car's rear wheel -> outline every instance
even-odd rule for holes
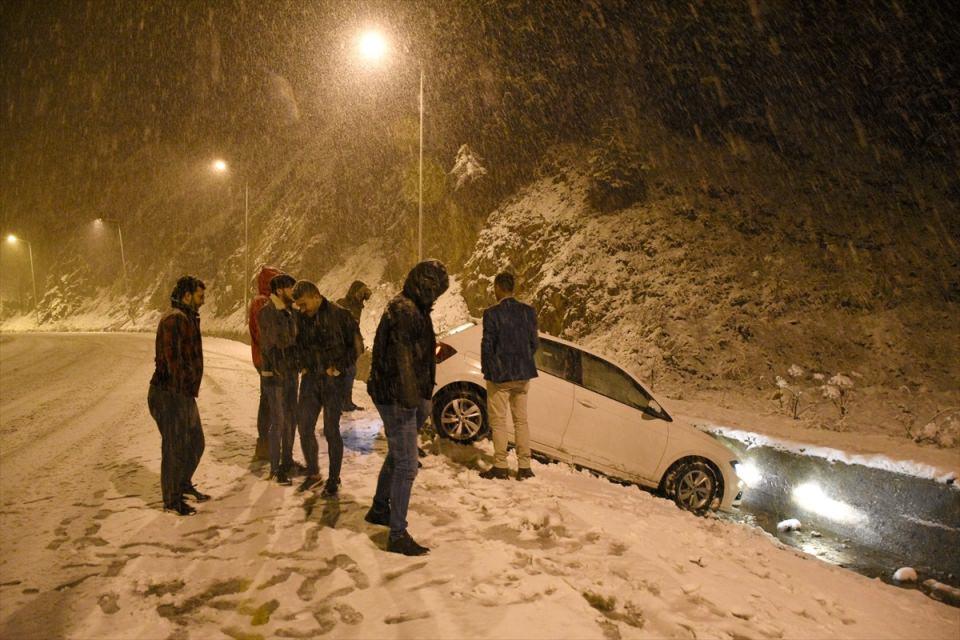
[[[446,438],[461,443],[469,443],[486,434],[488,427],[487,413],[485,400],[480,392],[470,387],[457,387],[443,392],[434,402],[434,413],[433,418],[437,433]]]
[[[682,463],[672,474],[669,489],[676,504],[681,508],[701,515],[710,508],[719,493],[719,484],[716,472],[711,466],[702,460],[695,459]]]

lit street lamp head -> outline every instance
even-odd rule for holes
[[[227,171],[228,167],[227,163],[221,159],[217,159],[213,161],[212,166],[213,171],[220,173],[224,173]]]
[[[379,32],[374,30],[364,32],[360,35],[358,44],[360,53],[363,58],[372,62],[377,62],[384,57],[387,51],[387,42],[383,35]]]
[[[18,240],[18,239],[15,235],[11,234],[9,234],[6,239],[8,243],[13,244],[15,244]]]

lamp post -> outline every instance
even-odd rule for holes
[[[422,261],[423,257],[423,150],[424,128],[424,68],[421,61],[419,65],[419,97],[418,101],[419,117],[419,148],[418,171],[418,222],[417,245],[417,262]],[[364,59],[377,63],[387,54],[389,46],[386,40],[382,34],[374,30],[370,30],[361,34],[358,41],[360,54]]]
[[[246,309],[248,302],[249,276],[249,226],[248,222],[249,218],[249,187],[248,182],[245,177],[244,182],[244,260],[243,291],[243,308]],[[227,162],[222,159],[215,159],[212,164],[211,167],[214,172],[220,174],[224,174],[228,173],[229,169]]]
[[[97,218],[94,223],[98,226],[102,226],[107,223],[116,225],[118,235],[120,251],[125,283],[127,282],[127,265],[125,259],[125,257],[121,225],[119,220],[110,218]]]
[[[39,303],[37,292],[34,265],[32,253],[32,247],[31,243],[12,234],[7,236],[7,242],[10,244],[22,243],[27,245],[28,249],[31,277],[33,295],[33,299],[38,325],[40,324]]]

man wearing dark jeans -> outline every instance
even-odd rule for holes
[[[292,465],[293,442],[296,429],[297,384],[299,367],[296,343],[297,325],[292,309],[292,290],[296,280],[288,274],[280,274],[270,280],[271,291],[270,302],[258,312],[258,322],[260,330],[262,364],[261,375],[270,410],[269,451],[270,456],[271,476],[281,485],[291,485],[289,475]]]
[[[441,261],[429,260],[417,264],[408,275],[401,293],[389,303],[380,320],[375,337],[368,391],[382,418],[388,442],[388,452],[380,472],[373,504],[365,517],[368,522],[391,527],[386,551],[412,556],[427,554],[430,550],[415,542],[408,532],[406,518],[414,480],[417,474],[417,430],[430,412],[430,400],[435,382],[435,336],[430,314],[435,301],[449,286],[447,271]]]
[[[253,299],[250,306],[248,320],[248,327],[251,339],[251,350],[253,363],[259,375],[262,369],[262,360],[260,344],[260,332],[258,318],[259,311],[270,302],[270,282],[273,277],[279,275],[283,272],[275,267],[263,266],[257,278],[258,293]],[[264,386],[264,378],[260,376],[260,399],[257,418],[257,441],[254,456],[254,460],[269,460],[269,427],[270,413]]]
[[[148,406],[162,436],[161,486],[164,508],[185,516],[195,514],[195,509],[183,501],[184,495],[190,495],[199,502],[210,499],[193,485],[192,478],[204,450],[204,438],[196,401],[203,373],[202,344],[198,311],[204,302],[205,284],[191,275],[179,278],[171,295],[171,309],[162,317],[158,326],[155,348],[155,369],[148,394]]]
[[[328,478],[323,491],[325,498],[338,495],[343,455],[343,442],[340,430],[340,420],[349,392],[350,381],[344,373],[357,362],[358,329],[348,311],[324,298],[314,283],[300,280],[293,289],[293,297],[299,308],[297,341],[303,375],[298,415],[298,426],[303,450],[307,463],[307,477],[300,487],[301,491],[315,487],[321,482],[318,466],[318,450],[315,433],[316,422],[321,406],[323,411],[323,431],[328,447],[329,465]]]

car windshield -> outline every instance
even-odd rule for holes
[[[581,353],[582,377],[582,386],[590,390],[632,407],[645,411],[650,405],[650,396],[632,378],[615,366],[597,357],[587,353]]]

